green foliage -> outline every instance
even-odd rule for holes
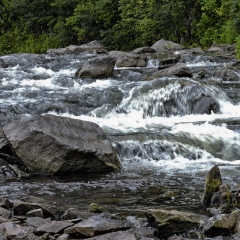
[[[236,39],[236,55],[239,60],[240,58],[240,37],[239,35]]]
[[[162,38],[187,45],[196,45],[200,44],[204,47],[208,47],[214,42],[231,44],[235,42],[237,37],[240,36],[240,0],[181,0],[177,1],[169,0],[0,0],[0,54],[18,52],[44,52],[49,48],[54,48],[63,47],[72,44],[80,44],[89,42],[95,40],[101,41],[104,45],[110,49],[123,50],[131,50],[137,47],[144,46],[150,46],[156,41]]]

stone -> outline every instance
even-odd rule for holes
[[[144,56],[138,54],[125,52],[121,51],[112,51],[108,54],[111,56],[117,59],[116,64],[116,66],[120,68],[123,67],[146,67],[147,65],[147,58]]]
[[[44,214],[43,209],[39,208],[39,209],[32,210],[26,213],[26,216],[29,217],[37,217],[44,218]]]
[[[24,117],[9,124],[3,127],[5,134],[15,153],[31,174],[61,174],[91,171],[108,171],[119,170],[121,167],[117,154],[115,150],[103,131],[97,124],[85,121],[65,117],[61,117],[53,115],[43,115],[39,116]]]
[[[11,222],[6,222],[1,224],[0,225],[0,233],[1,233],[7,237],[7,239],[17,239],[15,238],[19,235],[25,235],[26,233],[25,229],[20,226],[15,224]]]
[[[12,214],[12,212],[4,208],[0,207],[0,216],[7,219],[11,218]]]
[[[105,208],[96,203],[91,203],[89,206],[89,211],[95,213],[101,213],[107,211],[104,209]]]
[[[108,78],[113,76],[114,68],[115,65],[117,60],[115,57],[109,56],[101,56],[99,57],[93,58],[84,63],[81,69],[80,69],[75,73],[75,77],[82,78]]]
[[[25,202],[19,202],[14,205],[14,210],[13,208],[14,214],[15,215],[27,215],[29,212],[41,209],[42,211],[43,216],[41,217],[47,218],[52,217],[50,218],[54,218],[53,214],[48,211],[38,204]]]
[[[66,240],[70,239],[70,238],[69,234],[63,234],[59,236],[59,238],[58,236],[56,240]]]
[[[146,77],[146,80],[151,80],[163,77],[175,76],[180,77],[191,77],[192,75],[189,68],[184,64],[181,63],[161,70],[156,71],[152,73]]]
[[[202,224],[206,218],[205,216],[198,214],[191,213],[187,212],[183,212],[175,210],[150,209],[145,213],[148,219],[148,221],[149,225],[157,230],[157,236],[160,238],[164,238],[173,234],[188,231],[199,226],[201,222]]]
[[[237,223],[239,222],[240,213],[240,209],[238,209],[233,212],[229,214],[219,214],[215,216],[210,218],[205,222],[201,228],[202,228],[202,233],[206,236],[210,236],[212,237],[222,235],[228,235],[228,234],[236,232]]]
[[[105,234],[98,236],[93,237],[85,239],[86,240],[138,240],[140,239],[133,234],[126,231],[116,231],[118,232],[114,232]]]
[[[131,53],[137,54],[141,54],[152,53],[150,54],[155,53],[157,52],[152,48],[148,47],[147,47],[142,47],[134,49]]]
[[[89,43],[80,45],[81,46],[75,45],[71,45],[64,48],[52,49],[48,49],[47,52],[49,54],[56,54],[60,55],[65,54],[78,54],[83,52],[98,53],[106,53],[107,51],[107,49],[101,44],[97,41],[96,40]]]
[[[49,223],[39,226],[35,231],[36,234],[41,234],[48,233],[53,235],[54,234],[63,233],[64,229],[71,227],[74,224],[67,221],[51,221],[53,222]]]
[[[3,198],[1,199],[0,200],[0,207],[10,210],[13,208],[13,203],[7,199]]]
[[[221,186],[220,184],[218,191],[214,193],[211,199],[211,207],[218,209],[219,213],[228,213],[230,210],[232,202],[231,192],[229,186],[226,184],[222,184]]]
[[[43,225],[46,225],[51,223],[51,218],[48,218],[44,219],[40,217],[28,217],[26,220],[27,225],[31,227],[35,227],[35,228],[39,227]]]
[[[115,231],[125,230],[131,228],[131,225],[128,221],[111,219],[106,219],[100,216],[93,216],[81,222],[76,224],[73,226],[66,229],[65,229],[64,233],[69,234],[81,234],[88,237],[93,237],[93,236],[102,234]]]
[[[152,48],[158,53],[165,53],[165,52],[181,50],[185,47],[177,43],[171,42],[173,41],[169,41],[162,39],[161,39],[159,40],[152,45],[151,48]]]
[[[216,165],[212,167],[207,174],[205,180],[205,186],[203,195],[202,199],[202,203],[207,207],[209,207],[211,203],[211,199],[214,193],[214,192],[218,191],[219,186],[222,184],[222,180],[220,171],[218,166]]]

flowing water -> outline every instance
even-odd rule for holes
[[[120,212],[126,214],[140,214],[149,208],[157,208],[174,209],[197,212],[204,212],[200,201],[204,186],[204,179],[207,172],[213,165],[217,164],[221,171],[223,180],[233,186],[240,184],[240,106],[238,88],[240,82],[227,82],[223,84],[224,89],[208,84],[201,85],[209,95],[216,99],[220,107],[220,113],[190,115],[186,106],[187,98],[181,88],[181,82],[200,84],[193,79],[187,78],[162,78],[147,82],[139,80],[142,73],[154,70],[158,64],[158,60],[150,59],[147,68],[115,68],[115,77],[106,79],[77,79],[73,78],[75,71],[88,59],[95,56],[90,54],[70,55],[60,56],[19,54],[0,56],[10,67],[0,69],[0,100],[1,106],[0,117],[2,125],[24,114],[53,114],[95,122],[102,128],[117,150],[122,166],[122,171],[108,174],[87,174],[59,177],[35,176],[26,179],[5,181],[0,184],[0,197],[19,198],[30,196],[35,199],[42,198],[56,205],[86,209],[91,202],[98,202],[111,212]],[[178,96],[183,113],[171,115],[166,112],[162,104],[172,94]],[[199,57],[195,57],[192,61],[187,63],[189,68],[221,68],[223,63],[203,61]]]

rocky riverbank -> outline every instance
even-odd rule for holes
[[[209,215],[205,215],[194,213],[174,210],[154,209],[150,209],[144,212],[145,217],[129,216],[123,216],[115,212],[110,213],[103,207],[95,203],[91,203],[85,211],[74,208],[65,209],[60,206],[55,206],[48,203],[43,199],[30,197],[25,199],[17,200],[1,199],[0,204],[0,240],[68,240],[83,239],[108,240],[106,239],[116,240],[120,239],[129,240],[179,239],[210,239],[219,236],[229,236],[223,239],[238,239],[240,236],[240,199],[239,195],[240,189],[231,189],[222,183],[221,175],[218,167],[214,166],[209,172],[206,177],[205,190],[203,194],[203,206],[208,207]]]

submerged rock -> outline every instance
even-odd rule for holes
[[[26,166],[30,173],[41,174],[64,174],[73,172],[94,171],[111,171],[120,169],[120,163],[115,150],[101,128],[97,124],[85,121],[51,115],[44,115],[42,116],[24,117],[9,124],[4,127],[4,132],[8,141],[11,145],[14,152],[21,162]]]

